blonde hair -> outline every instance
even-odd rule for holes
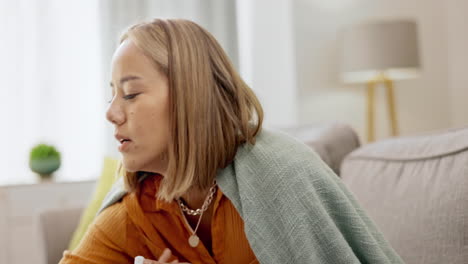
[[[263,110],[256,96],[235,70],[228,57],[214,37],[207,31],[195,23],[187,20],[175,19],[156,19],[150,22],[140,23],[129,28],[121,38],[121,43],[128,38],[153,61],[158,69],[168,77],[169,86],[170,122],[171,135],[167,155],[168,160],[167,177],[164,177],[158,191],[158,198],[169,201],[179,197],[193,188],[204,190],[211,187],[218,171],[232,162],[239,145],[246,143],[254,144],[256,136],[261,129],[263,118]],[[138,187],[140,174],[124,171],[124,183],[128,191],[136,191]]]

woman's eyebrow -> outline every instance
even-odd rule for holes
[[[125,82],[127,82],[132,80],[136,80],[141,79],[141,77],[132,75],[130,75],[128,76],[122,77],[119,82],[121,87]],[[112,82],[111,80],[110,85],[112,87],[114,87]]]

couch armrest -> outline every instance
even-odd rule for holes
[[[50,209],[40,212],[37,216],[40,240],[43,245],[46,261],[47,264],[55,264],[59,262],[62,257],[63,251],[67,249],[72,235],[80,220],[80,216],[84,208],[68,208],[66,209]]]
[[[360,142],[357,134],[353,128],[346,124],[335,122],[336,123],[331,123],[311,125],[305,125],[297,127],[293,127],[282,130],[303,142],[315,150],[325,163],[338,175],[340,175],[340,169],[343,159],[351,152],[360,146]]]

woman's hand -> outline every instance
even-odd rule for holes
[[[138,262],[135,258],[135,264],[179,264],[178,260],[177,259],[169,263],[168,260],[171,258],[172,254],[170,250],[171,249],[166,248],[163,252],[159,259],[160,260],[153,261],[155,260],[144,259],[143,262]]]

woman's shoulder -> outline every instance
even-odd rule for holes
[[[241,148],[239,148],[233,163],[233,169],[228,168],[222,171],[218,177],[218,182],[225,183],[224,188],[229,189],[228,185],[236,186],[229,179],[232,175],[240,181],[245,181],[253,186],[258,184],[260,187],[266,179],[270,185],[281,185],[285,179],[298,182],[312,181],[323,178],[330,173],[327,165],[322,161],[320,157],[312,148],[295,138],[282,132],[263,129],[261,133],[257,135],[255,144],[251,145],[244,144]]]
[[[98,226],[111,224],[114,222],[122,222],[128,218],[128,215],[127,210],[125,205],[125,201],[127,197],[127,194],[123,199],[113,204],[106,208],[96,216],[95,224],[100,225]]]
[[[274,130],[262,129],[262,131],[257,135],[255,145],[244,145],[238,153],[237,160],[241,159],[250,160],[255,159],[261,164],[262,160],[270,165],[271,165],[272,161],[278,161],[281,165],[293,163],[313,162],[321,159],[313,149],[297,139],[283,132]]]
[[[124,199],[111,205],[103,210],[100,214],[97,215],[95,220],[93,223],[94,227],[104,234],[108,239],[113,241],[116,244],[122,245],[125,243],[127,227],[128,219],[129,218],[127,210],[125,204],[127,196],[125,196]]]

